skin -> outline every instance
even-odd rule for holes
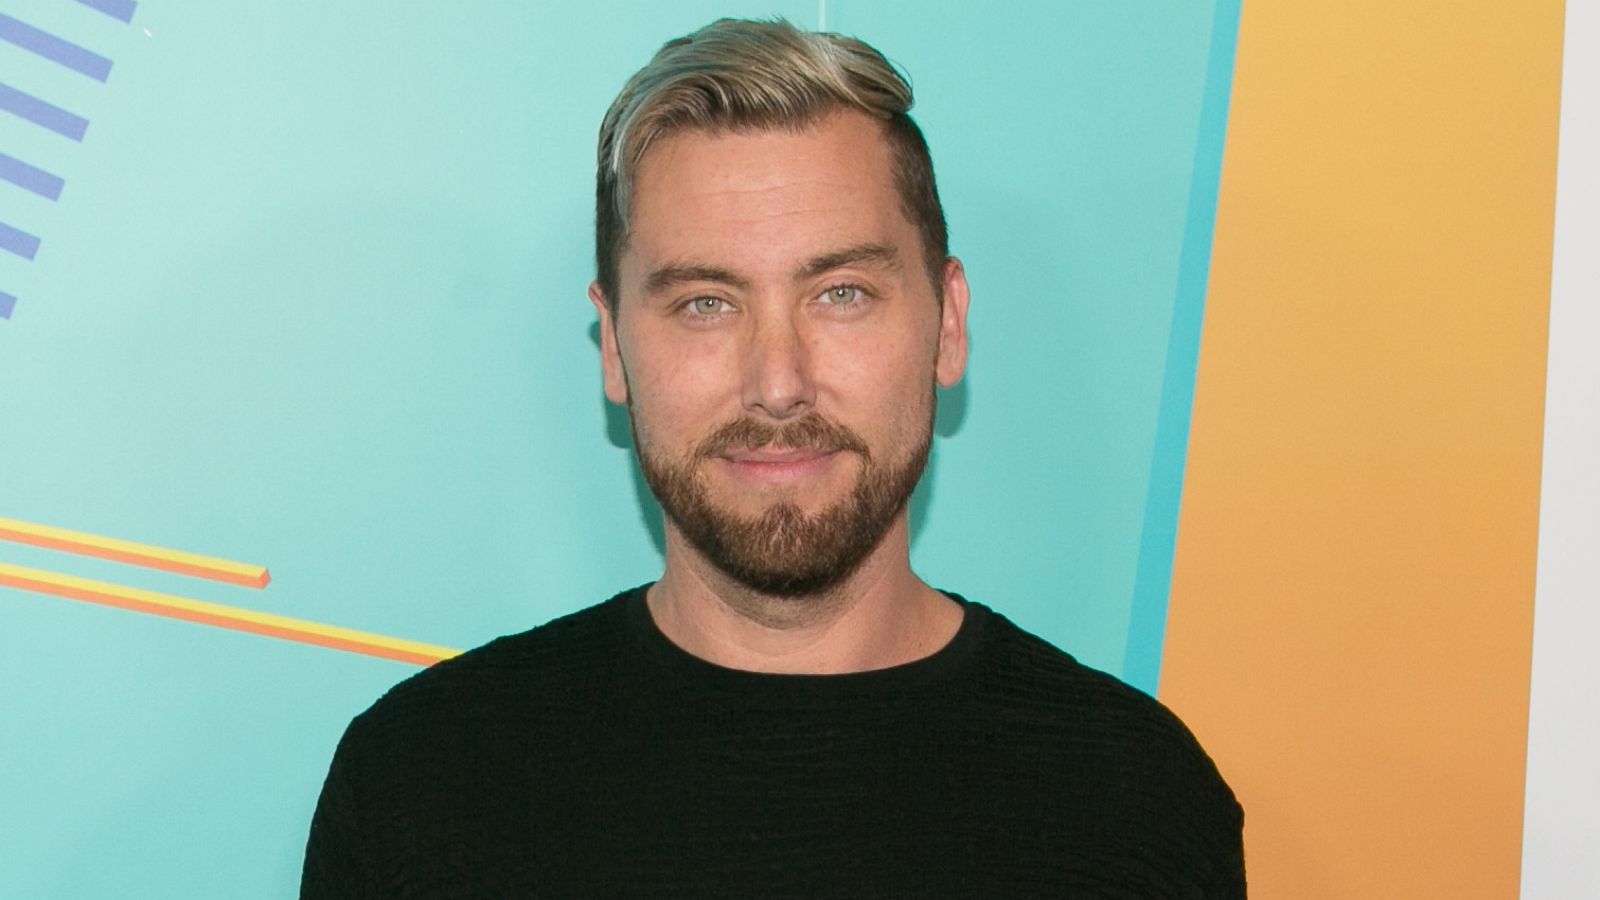
[[[651,146],[637,171],[628,244],[620,259],[616,315],[596,283],[588,293],[600,317],[602,362],[607,399],[631,407],[640,447],[681,460],[717,426],[743,417],[778,424],[812,412],[856,431],[877,460],[905,460],[931,427],[933,383],[950,388],[966,366],[968,289],[961,263],[952,257],[941,271],[943,302],[924,263],[920,236],[904,214],[893,182],[890,153],[877,121],[859,112],[841,110],[800,132],[678,133]],[[767,597],[731,580],[688,543],[667,518],[665,573],[648,593],[649,610],[668,639],[714,664],[752,671],[819,674],[867,671],[924,658],[949,642],[963,618],[959,606],[921,581],[910,569],[908,514],[902,509],[883,539],[853,574],[825,596]],[[710,497],[719,507],[750,517],[776,502],[795,503],[808,514],[840,501],[860,474],[862,461],[854,452],[777,451],[769,448],[738,448],[701,467]]]

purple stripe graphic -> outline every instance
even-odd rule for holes
[[[82,141],[88,125],[87,120],[0,82],[0,110],[4,110],[76,141]]]
[[[8,42],[102,82],[106,81],[113,62],[108,59],[6,15],[0,12],[0,39]]]
[[[17,298],[0,290],[0,319],[9,319],[15,307]]]
[[[39,238],[0,222],[0,248],[30,260],[34,258],[40,244]]]
[[[0,152],[0,180],[4,180],[51,200],[58,200],[65,181],[59,177]]]
[[[130,22],[137,4],[134,0],[77,0],[77,2],[125,22]]]

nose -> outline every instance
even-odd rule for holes
[[[808,412],[815,402],[815,386],[812,376],[810,354],[805,337],[794,317],[782,313],[757,318],[753,325],[746,354],[742,401],[747,410],[764,413],[774,419],[786,419]]]

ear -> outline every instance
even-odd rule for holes
[[[605,395],[612,403],[626,406],[629,400],[627,381],[618,343],[615,317],[599,282],[592,282],[588,290],[588,295],[599,316],[600,351]]]
[[[940,387],[949,388],[959,382],[965,370],[968,352],[967,314],[970,297],[962,263],[952,256],[946,262],[942,281],[943,295],[940,313],[940,324],[935,376]]]

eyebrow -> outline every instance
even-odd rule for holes
[[[792,277],[796,282],[814,278],[829,271],[851,265],[866,264],[897,272],[902,268],[896,248],[881,244],[862,244],[826,253],[809,260],[794,270]],[[651,271],[645,281],[644,289],[647,295],[656,295],[683,284],[698,283],[716,283],[742,290],[750,289],[751,282],[727,269],[710,265],[688,264],[670,264]]]
[[[697,265],[669,265],[654,270],[646,278],[645,289],[646,295],[654,295],[683,284],[698,282],[710,282],[723,284],[740,289],[749,289],[749,281],[725,269],[713,266]]]
[[[795,270],[792,277],[797,281],[807,280],[835,269],[851,265],[866,264],[892,271],[900,271],[901,265],[897,251],[891,246],[880,244],[862,244],[821,255],[807,262]]]

